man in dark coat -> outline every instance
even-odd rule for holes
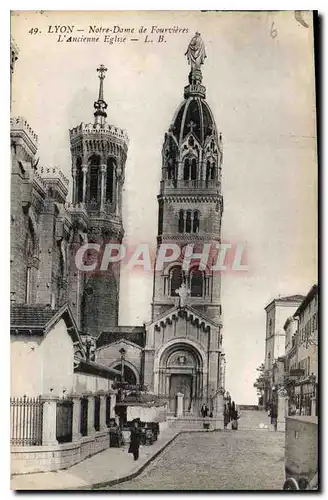
[[[141,438],[141,431],[139,427],[139,423],[137,419],[132,422],[133,423],[133,427],[131,428],[130,443],[128,453],[132,453],[134,457],[134,460],[138,460],[139,456],[139,449]]]
[[[227,426],[229,422],[229,409],[228,404],[225,404],[224,409],[224,429],[227,429]]]

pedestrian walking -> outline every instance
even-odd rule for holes
[[[201,411],[200,412],[202,417],[205,418],[206,414],[206,406],[204,403],[201,408]]]
[[[136,419],[132,421],[133,426],[131,429],[130,439],[130,443],[128,453],[132,453],[134,457],[134,460],[138,460],[139,456],[139,449],[141,438],[141,430],[139,427],[139,421]]]
[[[227,429],[227,426],[229,422],[229,409],[228,404],[225,404],[224,409],[224,429]]]
[[[275,403],[272,403],[270,414],[271,416],[271,425],[273,425],[275,432],[277,429],[277,415],[278,411],[277,406]]]
[[[239,412],[237,406],[235,406],[234,409],[232,416],[232,430],[238,430],[238,421],[240,417]]]
[[[229,400],[227,405],[228,413],[228,424],[232,419],[232,405],[230,400]]]
[[[209,413],[209,409],[207,405],[205,405],[205,413],[204,411],[205,415],[205,419],[207,417]]]

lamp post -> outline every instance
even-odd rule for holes
[[[124,369],[125,365],[124,365],[126,350],[123,348],[121,348],[119,352],[120,352],[121,356],[121,379],[122,385],[124,382]]]

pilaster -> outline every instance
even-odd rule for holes
[[[57,402],[59,399],[59,397],[52,395],[47,395],[42,397],[43,403],[43,416],[42,439],[42,446],[58,445],[56,437],[56,422]]]

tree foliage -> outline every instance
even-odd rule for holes
[[[259,397],[263,396],[264,390],[268,383],[268,381],[267,377],[265,373],[265,366],[263,361],[257,368],[258,376],[255,381],[253,385],[257,390],[257,393]]]

